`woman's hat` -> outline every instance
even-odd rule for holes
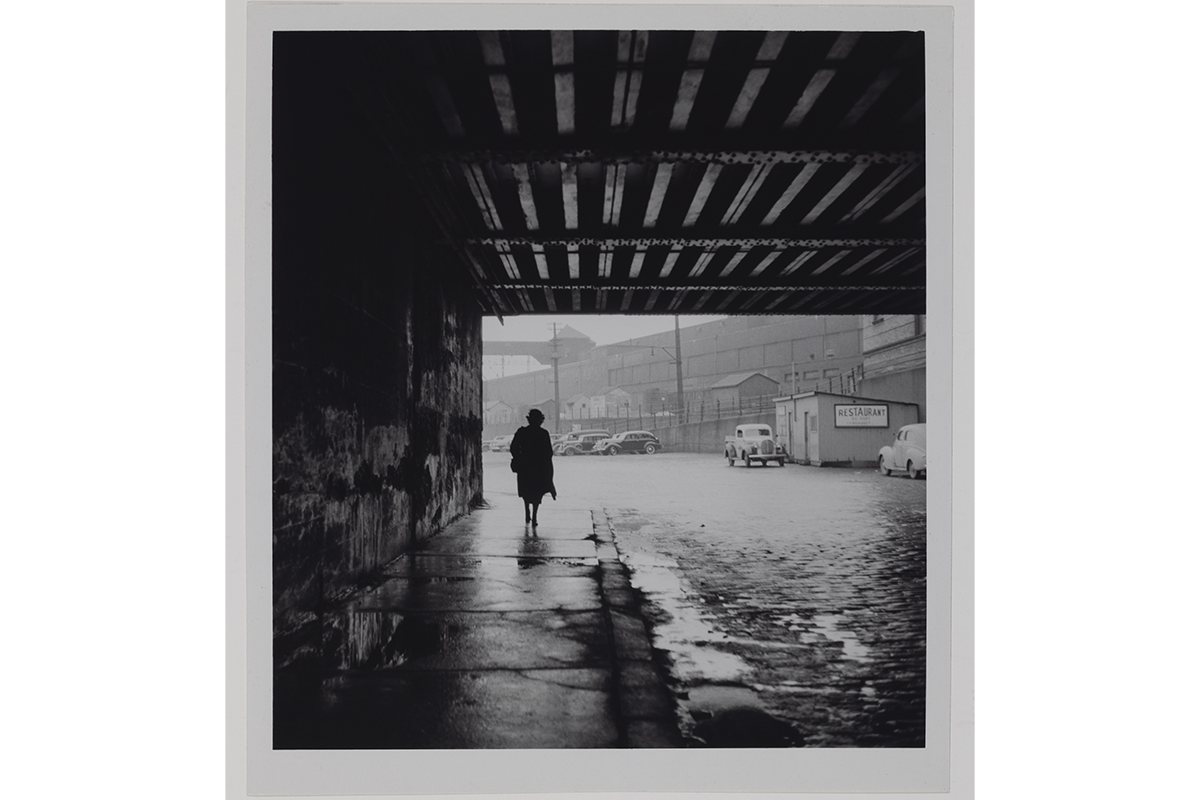
[[[530,410],[527,416],[527,420],[531,421],[544,421],[545,417],[542,411],[536,408]]]

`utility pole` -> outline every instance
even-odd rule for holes
[[[675,340],[677,383],[677,408],[681,413],[683,405],[683,396],[682,357],[680,333],[679,320],[679,315],[675,315]]]
[[[552,323],[553,336],[551,341],[552,343],[551,356],[553,368],[554,390],[554,431],[557,435],[560,431],[560,400],[559,377],[559,360],[560,356],[557,329],[557,323]]]

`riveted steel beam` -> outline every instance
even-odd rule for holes
[[[918,164],[924,162],[924,154],[915,151],[881,152],[831,151],[827,150],[763,151],[679,151],[665,150],[643,151],[626,151],[603,149],[582,149],[555,151],[538,150],[496,150],[448,151],[422,154],[421,159],[457,163],[529,164],[533,163],[560,164],[600,163],[605,164],[642,164],[689,163],[732,165],[739,164],[822,164],[903,165]]]
[[[866,285],[774,285],[714,284],[709,283],[691,284],[666,284],[656,283],[644,284],[633,282],[616,281],[611,283],[547,283],[515,282],[495,284],[498,289],[518,291],[525,290],[551,290],[574,291],[582,290],[641,291],[680,292],[684,291],[721,292],[738,291],[744,288],[758,292],[832,291],[897,292],[925,291],[923,286]]]
[[[744,250],[766,247],[781,250],[792,248],[818,249],[835,247],[840,248],[920,247],[925,245],[925,239],[803,239],[781,238],[668,238],[647,237],[631,238],[626,237],[600,238],[581,237],[563,238],[501,237],[483,237],[466,240],[468,244],[495,248],[502,251],[517,247],[527,247],[542,251],[546,248],[564,248],[576,252],[581,248],[599,248],[606,251],[618,248],[632,248],[669,247],[673,249],[696,248],[711,250],[722,248],[736,248]]]

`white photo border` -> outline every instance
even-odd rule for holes
[[[973,6],[965,1],[920,7],[864,2],[852,4],[694,5],[542,4],[263,3],[229,0],[227,142],[227,396],[227,793],[228,797],[623,792],[789,793],[846,798],[858,793],[969,797],[973,789],[973,363],[972,117]],[[928,658],[926,747],[922,748],[670,750],[607,750],[273,751],[270,744],[271,640],[270,589],[270,463],[271,439],[270,42],[274,30],[403,29],[497,29],[501,28],[925,30],[927,67],[927,359],[930,462],[953,468],[932,471],[928,480]]]

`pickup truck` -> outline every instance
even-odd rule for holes
[[[725,446],[725,456],[730,467],[737,461],[742,461],[748,467],[755,463],[765,464],[774,460],[780,466],[784,465],[787,451],[775,441],[770,425],[760,424],[738,425],[733,436],[726,437]]]

